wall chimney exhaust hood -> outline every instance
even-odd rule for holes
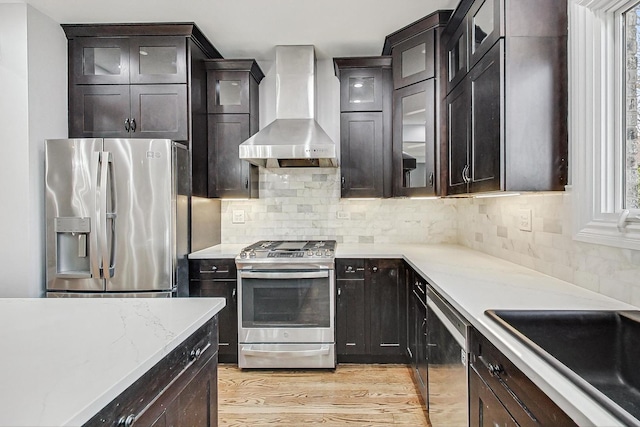
[[[239,146],[239,157],[253,164],[269,168],[284,167],[338,167],[336,145],[315,120],[316,100],[316,81],[315,77],[316,63],[314,47],[310,45],[295,45],[293,46],[276,46],[276,119],[271,123]]]

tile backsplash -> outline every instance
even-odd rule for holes
[[[222,243],[251,243],[263,239],[324,239],[331,238],[343,243],[457,243],[524,266],[640,307],[640,251],[577,242],[572,239],[571,192],[527,193],[511,197],[481,198],[458,198],[427,200],[405,199],[377,199],[369,200],[340,198],[340,170],[331,168],[311,169],[260,169],[260,200],[223,200],[221,207]],[[526,218],[530,209],[531,215],[531,231],[520,230],[521,214]],[[244,223],[234,223],[234,210],[238,221],[244,215]]]
[[[460,199],[456,205],[458,221],[458,244],[499,257],[625,302],[640,306],[640,251],[617,248],[574,241],[572,237],[571,192],[558,192],[554,193],[529,193],[513,197]],[[520,230],[520,214],[531,209],[531,231]]]
[[[260,199],[244,200],[222,200],[222,243],[250,243],[262,239],[334,239],[343,243],[453,243],[457,241],[455,200],[370,199],[340,199],[340,169],[330,168],[306,169],[270,169],[260,168]],[[233,223],[234,211],[244,213],[244,223]]]

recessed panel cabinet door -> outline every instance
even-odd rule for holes
[[[170,85],[131,85],[131,119],[129,136],[135,138],[163,138],[178,141],[188,141],[187,86],[182,84]]]
[[[353,279],[355,280],[337,280],[336,327],[336,350],[338,355],[347,355],[354,354],[361,355],[366,354],[365,299],[365,287],[364,280]]]
[[[503,427],[518,427],[518,424],[490,389],[473,369],[469,369],[469,402],[470,418],[469,423],[470,427],[500,426]]]
[[[371,310],[370,351],[372,355],[404,356],[406,335],[405,289],[401,275],[403,271],[401,261],[392,259],[373,259],[366,261],[365,270],[365,280],[369,279],[369,287],[371,294],[370,306]]]
[[[342,197],[383,197],[383,191],[383,119],[381,111],[372,113],[341,113],[341,148],[343,183],[342,188]]]
[[[470,153],[471,162],[469,175],[470,181],[470,192],[501,190],[501,164],[503,141],[503,123],[502,102],[504,98],[502,88],[502,62],[504,57],[502,43],[498,43],[473,69],[470,73],[471,118]]]
[[[128,85],[72,85],[70,89],[69,122],[69,134],[70,138],[93,137],[125,138],[130,136],[127,121],[130,117],[130,97]]]
[[[447,131],[445,136],[448,150],[448,171],[447,194],[458,194],[468,192],[469,162],[468,154],[469,146],[469,135],[470,105],[468,89],[468,84],[464,81],[446,97]]]
[[[209,174],[209,197],[249,197],[249,162],[239,159],[239,145],[250,137],[250,116],[246,114],[209,114],[208,154]]]

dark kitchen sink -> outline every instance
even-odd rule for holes
[[[626,424],[640,427],[640,311],[576,311],[554,310],[487,310],[486,314],[537,353],[609,410],[613,414]]]

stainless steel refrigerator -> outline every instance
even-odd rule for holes
[[[177,294],[180,288],[188,288],[188,216],[189,182],[188,153],[186,147],[173,141],[164,139],[67,139],[47,140],[45,144],[46,274],[47,297],[73,297],[109,296],[116,297],[166,297]]]

